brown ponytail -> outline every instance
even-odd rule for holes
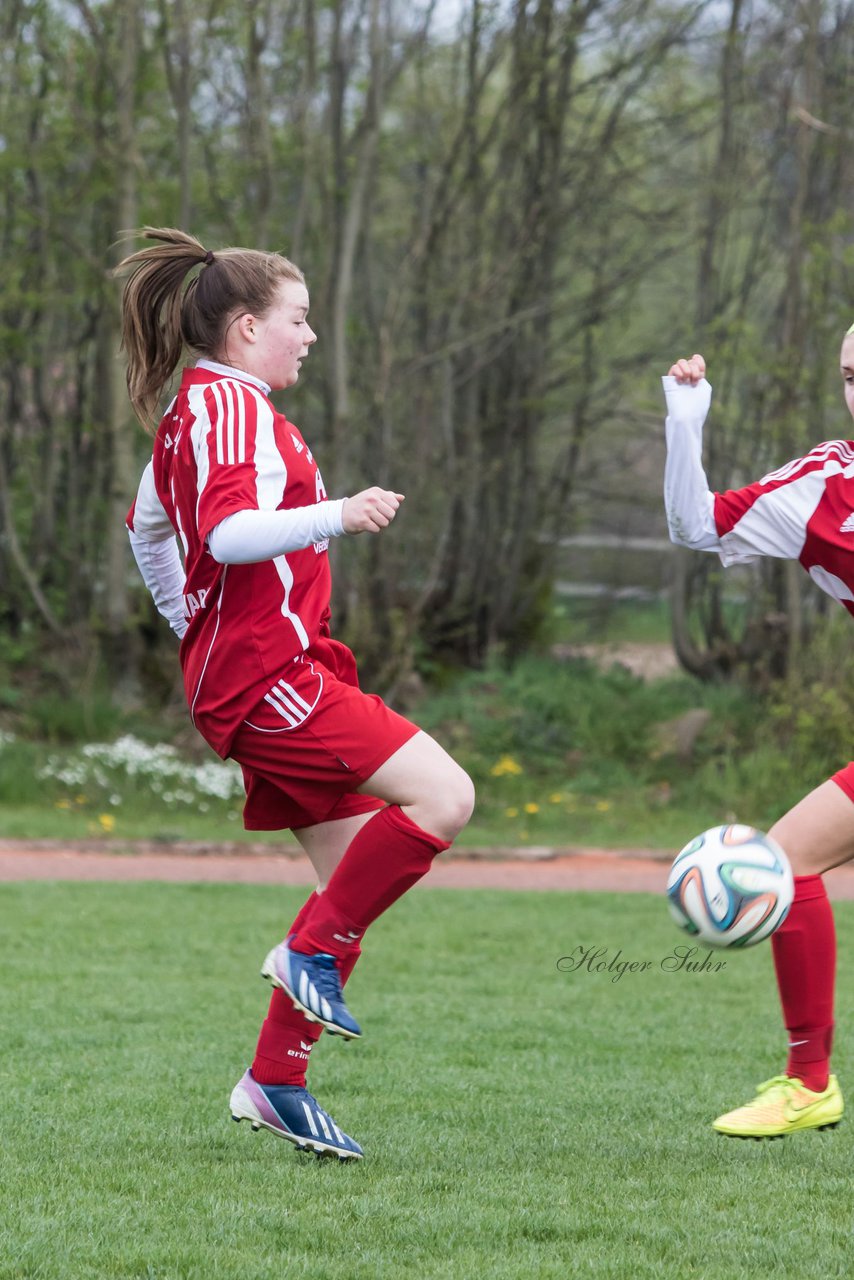
[[[128,356],[127,385],[133,410],[143,426],[152,431],[157,402],[180,360],[185,346],[210,359],[221,359],[230,322],[247,311],[262,317],[273,303],[280,283],[285,280],[305,283],[301,270],[282,255],[239,248],[207,251],[195,237],[176,229],[146,227],[128,234],[162,242],[129,255],[117,266],[115,274],[128,275],[122,298],[122,346]],[[188,272],[201,265],[204,269],[185,283]]]

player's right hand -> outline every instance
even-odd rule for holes
[[[694,354],[690,359],[682,358],[675,362],[668,371],[668,376],[672,376],[681,384],[697,385],[705,375],[706,365],[704,358],[701,354]]]
[[[379,532],[390,524],[404,498],[404,494],[398,494],[375,486],[345,499],[342,513],[344,532],[348,534],[357,534],[363,532]]]

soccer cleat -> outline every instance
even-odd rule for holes
[[[286,940],[270,951],[261,970],[262,975],[284,991],[309,1021],[316,1021],[332,1033],[348,1039],[361,1037],[361,1030],[344,1003],[339,973],[333,956],[325,953],[307,954],[291,951]]]
[[[253,1130],[264,1128],[294,1144],[299,1151],[312,1151],[319,1156],[336,1156],[342,1161],[362,1158],[362,1149],[353,1139],[343,1133],[307,1090],[300,1086],[283,1085],[279,1086],[258,1084],[248,1069],[232,1091],[230,1103],[232,1118],[236,1121],[250,1119]]]
[[[807,1089],[798,1078],[783,1076],[775,1077],[758,1086],[757,1097],[744,1106],[719,1117],[713,1122],[713,1127],[719,1132],[728,1136],[747,1138],[771,1138],[810,1128],[823,1129],[835,1127],[842,1118],[844,1107],[841,1091],[836,1077],[831,1074],[825,1091],[815,1092]]]

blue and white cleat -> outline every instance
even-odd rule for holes
[[[262,976],[284,991],[309,1021],[316,1021],[332,1033],[348,1039],[361,1037],[361,1030],[344,1003],[339,973],[332,955],[324,953],[304,954],[291,950],[286,940],[270,951],[261,970]]]
[[[340,1129],[306,1089],[300,1086],[275,1086],[258,1084],[248,1069],[232,1092],[230,1103],[232,1117],[235,1121],[250,1120],[253,1131],[264,1128],[294,1144],[298,1151],[314,1151],[319,1157],[336,1156],[342,1161],[363,1158],[362,1148]]]

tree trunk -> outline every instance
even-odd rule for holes
[[[109,284],[111,323],[101,330],[101,340],[110,346],[108,397],[108,423],[110,464],[105,555],[104,595],[105,659],[121,694],[133,695],[138,681],[136,649],[130,642],[128,579],[129,575],[129,551],[125,522],[128,506],[138,483],[133,445],[134,422],[127,395],[125,366],[115,350],[120,329],[120,283]],[[137,172],[138,158],[135,134],[135,98],[141,35],[140,0],[122,0],[116,71],[116,104],[117,146],[114,164],[119,229],[132,229],[138,222]]]

